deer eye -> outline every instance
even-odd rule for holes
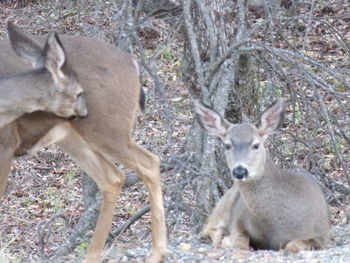
[[[225,149],[227,150],[231,150],[232,149],[232,145],[230,144],[224,144]]]
[[[259,148],[259,143],[257,143],[253,145],[252,148],[254,150],[258,150]]]

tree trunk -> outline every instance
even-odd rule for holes
[[[241,118],[242,106],[245,100],[254,98],[254,89],[246,89],[240,84],[239,77],[243,77],[245,72],[249,72],[249,55],[234,54],[225,59],[219,68],[214,68],[215,63],[228,51],[230,45],[236,41],[242,41],[242,35],[246,28],[245,23],[245,8],[244,1],[238,1],[238,5],[231,0],[198,1],[185,0],[183,6],[186,31],[186,46],[184,59],[182,65],[182,70],[185,83],[189,83],[189,92],[193,98],[198,98],[221,114],[231,119]],[[207,135],[201,130],[198,124],[194,123],[187,138],[186,151],[195,152],[192,162],[198,164],[203,174],[192,183],[196,198],[196,208],[192,218],[196,232],[200,230],[204,219],[209,215],[213,207],[222,195],[233,183],[228,171],[222,148],[217,139]],[[252,105],[251,102],[245,105]]]

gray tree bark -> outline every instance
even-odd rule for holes
[[[243,88],[238,78],[243,78],[249,70],[249,56],[233,53],[224,58],[234,43],[238,47],[245,39],[246,26],[245,17],[245,1],[238,1],[237,4],[229,0],[199,1],[184,0],[183,5],[183,10],[186,32],[186,48],[182,66],[185,82],[190,84],[188,88],[192,98],[198,98],[221,114],[232,120],[241,118],[242,105],[253,105],[253,103],[245,103],[246,99],[253,100],[254,96],[254,89]],[[226,167],[226,161],[222,151],[222,148],[217,139],[206,135],[200,128],[198,124],[194,123],[187,139],[186,150],[195,153],[193,162],[199,164],[203,175],[198,177],[192,184],[196,199],[196,208],[192,217],[197,233],[200,229],[203,221],[209,214],[215,204],[233,182]],[[217,64],[221,59],[221,63],[218,67]]]

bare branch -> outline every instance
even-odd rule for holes
[[[90,206],[80,218],[78,224],[74,226],[73,230],[70,234],[69,238],[65,240],[63,244],[61,244],[55,254],[50,258],[53,262],[61,257],[66,255],[72,251],[84,240],[84,236],[89,229],[93,229],[96,223],[100,208],[101,202],[99,198],[97,198],[98,200]]]
[[[46,222],[47,223],[43,222],[39,223],[37,227],[37,233],[39,240],[40,252],[40,256],[42,259],[46,259],[50,258],[50,255],[46,255],[45,250],[45,246],[48,242],[50,238],[52,235],[52,225],[54,221],[58,219],[62,219],[63,220],[65,224],[64,231],[67,231],[67,229],[69,225],[69,221],[67,217],[62,214],[58,214],[53,216]]]
[[[139,210],[136,214],[126,221],[123,225],[112,232],[111,235],[114,237],[112,238],[117,238],[126,230],[133,224],[138,220],[141,219],[142,216],[150,211],[150,206],[147,206]]]
[[[325,66],[319,62],[309,57],[290,50],[288,50],[272,47],[266,44],[252,40],[248,42],[253,45],[249,47],[240,48],[239,51],[242,52],[261,51],[265,50],[275,54],[279,57],[288,62],[286,59],[288,57],[289,59],[294,58],[300,59],[304,62],[308,63],[314,66],[327,73],[333,77],[350,90],[350,84],[344,79],[335,71],[330,69],[330,68]],[[350,92],[339,92],[333,89],[328,86],[330,92],[335,93],[333,94],[343,95],[347,96],[350,95]]]
[[[144,0],[138,0],[137,3],[136,7],[134,11],[133,19],[133,23],[134,25],[138,25],[142,9],[144,4]]]
[[[350,186],[350,179],[349,172],[347,166],[344,161],[343,157],[340,153],[338,148],[336,145],[336,141],[334,132],[329,116],[327,109],[327,108],[324,104],[323,100],[317,90],[315,90],[315,93],[319,103],[320,103],[322,112],[327,125],[326,127],[327,127],[328,134],[330,135],[331,141],[333,145],[334,150],[337,156],[337,158],[339,162],[342,167],[344,172],[349,186]]]
[[[198,79],[199,85],[203,93],[208,93],[208,91],[206,87],[205,82],[203,70],[199,53],[198,45],[195,34],[193,30],[193,24],[191,16],[191,0],[184,0],[183,3],[183,8],[184,18],[186,30],[188,37],[189,43],[190,41],[191,52],[194,60],[196,72]]]
[[[306,49],[306,45],[307,43],[308,37],[311,27],[311,22],[312,24],[314,10],[315,4],[315,0],[312,0],[309,16],[307,25],[303,43],[302,50],[305,50]]]

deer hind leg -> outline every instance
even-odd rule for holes
[[[306,240],[295,240],[288,242],[283,250],[283,251],[288,252],[293,252],[295,253],[304,250],[311,250],[320,249],[321,247],[321,245],[314,239],[310,239]]]
[[[87,172],[95,181],[101,191],[102,197],[102,205],[100,211],[100,213],[94,232],[85,260],[86,263],[90,263],[101,262],[101,255],[109,232],[110,232],[117,199],[124,183],[124,176],[120,169],[118,168],[110,161],[100,153],[92,150],[86,145],[84,145],[84,141],[77,143],[77,138],[68,137],[70,138],[59,143],[75,160],[79,166]]]
[[[152,251],[150,256],[148,257],[147,262],[151,263],[156,263],[163,262],[163,260],[165,253],[167,241],[165,219],[162,193],[160,180],[159,161],[158,157],[139,146],[131,140],[124,146],[120,148],[124,151],[116,154],[115,152],[114,158],[128,168],[136,172],[145,183],[148,189],[150,198],[152,233]]]
[[[115,210],[116,202],[124,182],[124,176],[120,169],[119,169],[101,153],[94,150],[89,145],[81,136],[77,131],[73,129],[69,123],[57,125],[44,136],[33,148],[35,150],[48,143],[56,143],[64,149],[67,153],[71,155],[78,165],[92,177],[101,191],[102,197],[102,204],[99,217],[95,229],[90,246],[87,253],[85,260],[86,263],[94,263],[101,262],[101,255],[109,232],[111,228],[114,210]]]
[[[6,190],[7,183],[9,174],[11,169],[11,162],[13,158],[14,155],[13,154],[14,151],[11,149],[3,149],[1,153],[0,151],[0,199],[4,194]]]
[[[5,194],[8,178],[11,168],[11,163],[14,156],[14,153],[20,144],[20,139],[17,130],[16,126],[11,124],[0,128],[0,198]]]

